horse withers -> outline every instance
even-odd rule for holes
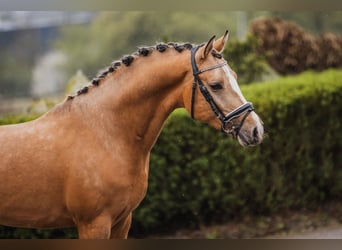
[[[239,88],[236,75],[222,57],[221,53],[228,38],[228,31],[216,41],[214,36],[207,43],[200,45],[170,43],[141,48],[133,54],[114,62],[75,95],[68,98],[37,119],[26,123],[0,126],[0,224],[18,227],[39,228],[77,227],[79,238],[85,239],[108,238],[126,238],[131,224],[132,213],[146,194],[150,152],[162,128],[164,121],[175,108],[184,107],[193,118],[206,123],[236,138],[242,146],[260,144],[263,138],[263,126],[251,103],[246,101]]]

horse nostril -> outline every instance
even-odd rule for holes
[[[253,135],[254,139],[258,139],[258,136],[259,134],[257,126],[255,127],[254,127],[253,131]]]

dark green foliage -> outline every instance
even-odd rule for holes
[[[342,97],[342,71],[331,70],[321,73],[308,72],[298,76],[281,78],[271,82],[243,86],[242,90],[247,100],[252,101],[257,112],[264,121],[267,134],[263,144],[252,148],[242,148],[237,142],[206,125],[195,122],[182,110],[176,111],[168,120],[151,154],[148,192],[146,197],[134,213],[131,235],[139,237],[154,231],[159,233],[182,227],[190,227],[194,228],[207,223],[223,222],[233,218],[241,218],[247,214],[252,215],[268,214],[291,209],[301,208],[314,209],[327,201],[342,200],[342,135],[341,131]],[[76,237],[76,232],[72,230],[67,232],[58,230],[39,231],[33,230],[31,237],[51,238],[56,237]],[[0,238],[24,238],[29,236],[20,229],[16,229],[0,227]]]
[[[283,78],[269,83],[244,86],[242,90],[248,100],[252,101],[257,112],[263,119],[267,133],[264,143],[254,148],[242,148],[238,143],[207,126],[193,121],[185,113],[177,112],[168,121],[152,152],[149,179],[149,188],[146,198],[134,213],[132,234],[137,236],[156,230],[160,233],[174,228],[189,227],[197,227],[204,223],[222,222],[231,218],[238,218],[248,214],[270,214],[288,209],[305,208],[312,209],[329,200],[342,200],[342,170],[341,165],[342,139],[340,114],[342,114],[342,71],[327,71],[320,74],[310,72],[294,77]]]
[[[17,228],[12,227],[0,226],[0,239],[62,239],[67,238],[71,239],[73,238],[77,238],[78,234],[75,228],[59,229],[47,229],[41,230],[37,229]]]
[[[282,20],[278,18],[261,18],[253,21],[250,26],[252,34],[258,38],[260,42],[257,47],[258,53],[265,56],[270,66],[282,75],[295,74],[308,70],[314,70],[321,71],[330,68],[342,68],[342,36],[337,34],[330,33],[326,33],[319,36],[314,36],[306,32],[294,23]]]
[[[258,46],[258,41],[253,35],[249,34],[246,39],[247,40],[241,41],[235,40],[233,39],[227,43],[226,47],[223,53],[223,57],[227,60],[231,68],[237,73],[239,82],[241,84],[254,82],[260,80],[262,75],[266,72],[266,62],[263,56],[255,52]]]

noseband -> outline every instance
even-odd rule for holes
[[[199,70],[196,64],[195,55],[197,51],[202,45],[191,48],[191,62],[193,74],[194,76],[194,80],[192,88],[191,109],[191,116],[194,120],[194,113],[195,95],[197,84],[205,99],[209,104],[212,110],[215,114],[217,118],[221,121],[221,129],[223,133],[231,134],[235,139],[238,135],[240,130],[243,125],[245,120],[250,113],[254,110],[252,103],[248,102],[240,106],[226,115],[222,112],[215,102],[212,96],[199,77],[199,74],[225,66],[227,64],[226,62],[212,66]],[[243,115],[244,114],[243,118],[241,120],[240,124],[235,123],[232,121]]]

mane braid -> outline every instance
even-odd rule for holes
[[[100,71],[99,78],[101,78],[101,79],[106,77],[109,72],[109,71],[107,68],[105,71],[104,69],[101,73]]]
[[[96,78],[94,78],[91,82],[94,86],[98,86],[99,84],[100,79]]]
[[[88,92],[88,87],[86,86],[84,87],[78,91],[77,90],[77,95],[80,95]]]
[[[144,56],[148,56],[149,52],[150,54],[150,49],[148,48],[143,47],[138,49],[138,54]]]
[[[99,72],[96,77],[91,80],[91,84],[95,86],[99,86],[100,82],[105,78],[111,73],[115,72],[115,70],[123,64],[127,67],[131,65],[134,60],[136,56],[140,56],[147,57],[151,53],[153,49],[155,49],[160,52],[165,52],[169,47],[174,48],[177,52],[181,53],[184,49],[191,50],[193,45],[189,43],[180,44],[172,42],[166,43],[168,44],[163,43],[159,43],[154,47],[142,47],[138,48],[138,51],[131,55],[126,55],[122,57],[120,61],[113,61],[109,67]],[[89,88],[90,87],[86,86],[77,91],[77,96],[88,92]],[[218,58],[222,58],[222,55],[217,52],[213,50],[212,55]],[[67,100],[72,100],[75,96],[68,95]]]
[[[113,67],[116,68],[120,66],[121,66],[121,62],[119,61],[114,61],[112,64]]]
[[[159,43],[161,44],[156,45],[156,48],[159,52],[163,52],[167,50],[166,49],[168,48],[168,45],[163,43]]]
[[[122,59],[122,63],[126,65],[127,66],[128,66],[133,62],[134,58],[133,56],[129,55],[128,56],[124,56]]]

